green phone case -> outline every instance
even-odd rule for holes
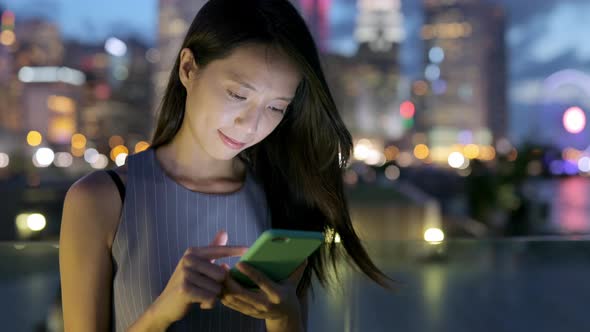
[[[272,280],[278,282],[287,279],[296,268],[324,242],[324,234],[320,232],[302,231],[275,229],[271,229],[262,233],[255,242],[241,258],[239,261],[247,263],[263,273]],[[232,277],[245,287],[250,288],[259,288],[256,284],[234,267],[229,271]]]

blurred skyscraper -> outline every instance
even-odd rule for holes
[[[291,1],[299,10],[303,17],[305,17],[306,22],[315,39],[318,49],[323,52],[327,51],[328,45],[328,40],[330,37],[330,12],[332,0],[300,0],[298,1]]]
[[[424,81],[419,81],[414,84],[414,92],[421,101],[423,108],[417,111],[418,129],[426,133],[430,147],[443,150],[454,144],[471,144],[490,145],[505,137],[507,129],[507,117],[506,84],[507,80],[505,34],[506,14],[501,6],[486,3],[480,0],[424,0],[424,25],[421,30],[421,36],[425,44],[425,53]],[[443,151],[440,155],[445,159],[448,154]]]
[[[403,19],[400,0],[371,1],[367,0],[359,0],[357,4],[357,12],[354,33],[355,42],[359,46],[353,56],[349,57],[329,53],[324,55],[326,70],[332,93],[341,112],[342,117],[355,138],[372,138],[382,142],[387,141],[393,142],[402,139],[404,134],[410,128],[404,127],[404,122],[399,113],[399,106],[405,97],[399,84],[404,80],[400,75],[399,48],[406,35],[403,26]]]
[[[17,22],[15,29],[15,45],[13,53],[12,79],[10,83],[13,96],[16,103],[10,106],[10,112],[20,112],[17,133],[23,134],[30,130],[38,131],[50,144],[68,144],[72,135],[76,132],[78,120],[78,107],[81,97],[81,86],[84,82],[83,74],[79,71],[62,66],[65,52],[62,38],[58,26],[54,23],[39,19],[32,19]]]
[[[1,12],[0,45],[0,134],[3,153],[8,153],[14,160],[23,159],[24,163],[12,163],[19,166],[13,170],[18,173],[30,169],[31,154],[35,154],[41,146],[50,148],[62,157],[70,152],[76,157],[84,156],[85,149],[94,148],[104,155],[112,155],[113,144],[124,145],[132,154],[137,143],[148,139],[153,121],[151,115],[153,90],[151,86],[152,64],[156,62],[157,53],[142,41],[131,36],[122,36],[87,42],[64,40],[60,25],[42,17],[19,17],[10,11]],[[62,158],[60,162],[55,159],[57,167],[73,167],[82,172],[90,165],[76,161],[64,163]],[[77,132],[83,136],[83,143],[75,150],[72,138]],[[107,167],[108,161],[100,163],[100,168]]]
[[[80,121],[80,131],[105,152],[112,148],[113,142],[110,138],[119,136],[124,138],[125,145],[132,149],[137,142],[148,139],[150,135],[153,120],[152,115],[152,91],[151,77],[153,72],[151,60],[154,50],[135,38],[129,37],[122,40],[117,38],[108,38],[105,43],[87,44],[74,41],[67,42],[67,55],[64,63],[83,70],[87,78],[84,88],[84,97]]]
[[[16,103],[16,95],[15,90],[18,88],[12,84],[13,76],[14,57],[13,54],[16,47],[16,38],[14,30],[15,20],[15,16],[13,12],[0,7],[0,19],[1,23],[0,34],[0,121],[0,130],[9,131],[13,133],[19,130],[22,126],[22,121],[20,112],[14,106]]]

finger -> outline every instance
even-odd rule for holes
[[[192,255],[188,255],[183,258],[183,268],[191,270],[202,274],[219,283],[226,278],[227,271],[220,266],[212,263],[207,259],[206,259]]]
[[[190,254],[204,258],[210,259],[214,259],[226,257],[231,257],[242,256],[248,249],[248,247],[242,246],[212,246],[208,247],[194,247],[188,248],[185,254]]]
[[[195,286],[202,289],[206,290],[218,296],[221,294],[222,289],[222,285],[214,280],[198,272],[188,268],[185,271],[185,278],[189,281]]]
[[[228,264],[224,263],[223,264],[222,262],[221,267],[227,271],[231,270],[230,269],[230,266]]]
[[[244,313],[259,313],[259,310],[254,306],[234,296],[226,296],[221,299],[222,303],[232,307],[235,310],[237,310]]]
[[[246,289],[242,286],[234,279],[229,274],[228,276],[224,281],[223,283],[224,287],[224,293],[238,294],[245,293]]]
[[[226,231],[224,230],[220,230],[215,236],[213,241],[211,242],[209,246],[225,246],[227,243],[228,239],[228,235]]]
[[[200,303],[200,308],[203,310],[210,310],[214,308],[216,303],[215,301],[211,301],[209,302],[204,302]]]
[[[180,290],[181,294],[182,294],[192,303],[201,303],[201,308],[204,303],[207,306],[213,306],[217,297],[217,295],[207,290],[197,287],[187,280],[182,283]]]
[[[228,239],[228,235],[226,231],[222,230],[215,235],[214,239],[210,244],[209,246],[226,246],[227,244]],[[215,263],[215,259],[211,259],[211,263]]]
[[[235,301],[247,304],[253,307],[258,311],[262,313],[265,312],[269,312],[271,303],[267,299],[256,296],[257,294],[250,295],[238,294],[232,294],[231,297],[236,299]]]
[[[299,265],[299,266],[287,279],[288,282],[295,285],[298,285],[304,273],[307,266],[307,258],[303,263]]]
[[[259,301],[266,299],[267,295],[259,290],[252,291],[244,287],[238,282],[229,275],[223,283],[224,287],[222,291],[224,295],[226,294],[232,296],[240,295],[243,296],[251,297],[256,300]]]
[[[276,303],[281,299],[276,289],[278,289],[278,285],[273,281],[269,279],[266,275],[252,267],[247,264],[241,262],[237,264],[237,268],[244,274],[248,277],[267,295],[271,302]]]

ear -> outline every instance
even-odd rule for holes
[[[180,53],[180,57],[179,76],[182,84],[187,90],[191,86],[192,82],[196,76],[197,66],[193,54],[191,50],[187,48],[183,48]]]

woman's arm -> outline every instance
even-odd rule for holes
[[[113,236],[118,224],[122,204],[115,185],[105,172],[95,172],[83,178],[77,182],[69,189],[65,199],[61,227],[59,257],[65,331],[109,331],[110,325],[112,274],[111,245]]]

